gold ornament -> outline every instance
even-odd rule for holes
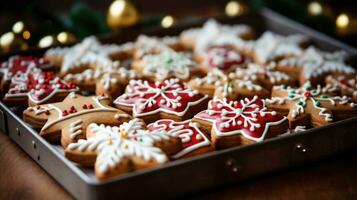
[[[60,44],[59,43],[56,38],[56,37],[52,35],[48,35],[46,36],[45,36],[39,40],[38,45],[38,47],[43,48],[45,48],[53,46]]]
[[[177,21],[173,16],[167,15],[169,16],[165,16],[161,21],[161,26],[164,28],[169,28],[173,26],[175,23],[176,25],[176,21]]]
[[[60,32],[57,36],[56,38],[59,43],[63,45],[73,44],[77,40],[74,34],[73,34],[69,32]]]
[[[235,17],[243,14],[248,11],[248,6],[245,4],[239,1],[237,1],[233,0],[235,1],[230,1],[226,4],[225,9],[225,14],[229,17]]]
[[[140,16],[137,9],[136,8],[132,2],[128,0],[117,0],[113,1],[109,8],[107,15],[107,23],[111,30],[117,30],[123,27],[128,27],[137,24],[139,20]]]
[[[28,44],[18,35],[12,32],[7,32],[0,37],[0,46],[2,51],[6,53],[13,51],[23,50],[27,50],[28,48]]]

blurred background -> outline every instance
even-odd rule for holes
[[[14,50],[24,50],[37,47],[44,48],[56,45],[69,44],[89,35],[99,35],[133,29],[142,29],[158,27],[167,28],[197,19],[211,17],[237,17],[260,11],[265,6],[279,13],[338,39],[357,48],[357,14],[356,9],[357,1],[349,0],[253,0],[171,0],[100,0],[89,0],[85,1],[63,0],[59,1],[49,0],[1,0],[0,5],[0,49],[2,53],[10,52]]]

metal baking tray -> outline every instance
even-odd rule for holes
[[[190,158],[175,161],[163,166],[127,174],[103,181],[99,181],[94,177],[93,170],[80,167],[65,158],[61,146],[51,144],[37,134],[38,133],[21,120],[23,108],[10,108],[0,102],[0,128],[2,132],[6,132],[12,140],[18,144],[26,153],[76,199],[116,199],[125,197],[130,199],[149,198],[174,198],[241,181],[264,174],[301,165],[305,163],[319,160],[337,154],[357,149],[357,117],[337,122],[327,126],[311,129],[300,133],[282,136],[251,145],[234,147],[229,149],[221,150]],[[233,19],[224,19],[223,23],[243,23],[251,25],[260,33],[265,30],[271,30],[280,34],[301,33],[311,37],[314,43],[321,48],[329,50],[342,49],[352,54],[357,54],[357,50],[353,48],[286,18],[270,10],[266,9],[258,14],[254,14]],[[184,29],[192,26],[192,24],[170,29],[148,30],[144,34],[155,35],[170,35],[177,34]],[[124,36],[105,36],[102,41],[121,42],[134,39],[139,33],[132,32]],[[41,51],[32,52],[25,53],[38,55]],[[194,25],[201,25],[202,21]]]

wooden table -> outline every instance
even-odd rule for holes
[[[214,190],[206,191],[188,197],[184,199],[238,199],[242,200],[247,199],[297,199],[301,200],[312,199],[357,199],[357,159],[356,152],[334,158],[295,169],[269,175],[245,182]],[[0,199],[26,199],[30,200],[49,199],[53,200],[58,199],[71,199],[70,195],[49,176],[4,134],[0,133]]]

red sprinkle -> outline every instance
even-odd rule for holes
[[[86,104],[83,104],[82,108],[85,109],[87,109],[88,108]]]
[[[36,107],[36,109],[40,109],[41,108],[38,104]]]
[[[47,115],[51,114],[50,113],[49,110],[46,110],[45,113]]]
[[[311,93],[309,92],[305,92],[304,95],[306,97],[311,97]]]
[[[62,116],[64,116],[68,115],[68,113],[65,109],[62,113]]]
[[[93,109],[94,108],[92,104],[89,104],[87,105],[88,109]]]

